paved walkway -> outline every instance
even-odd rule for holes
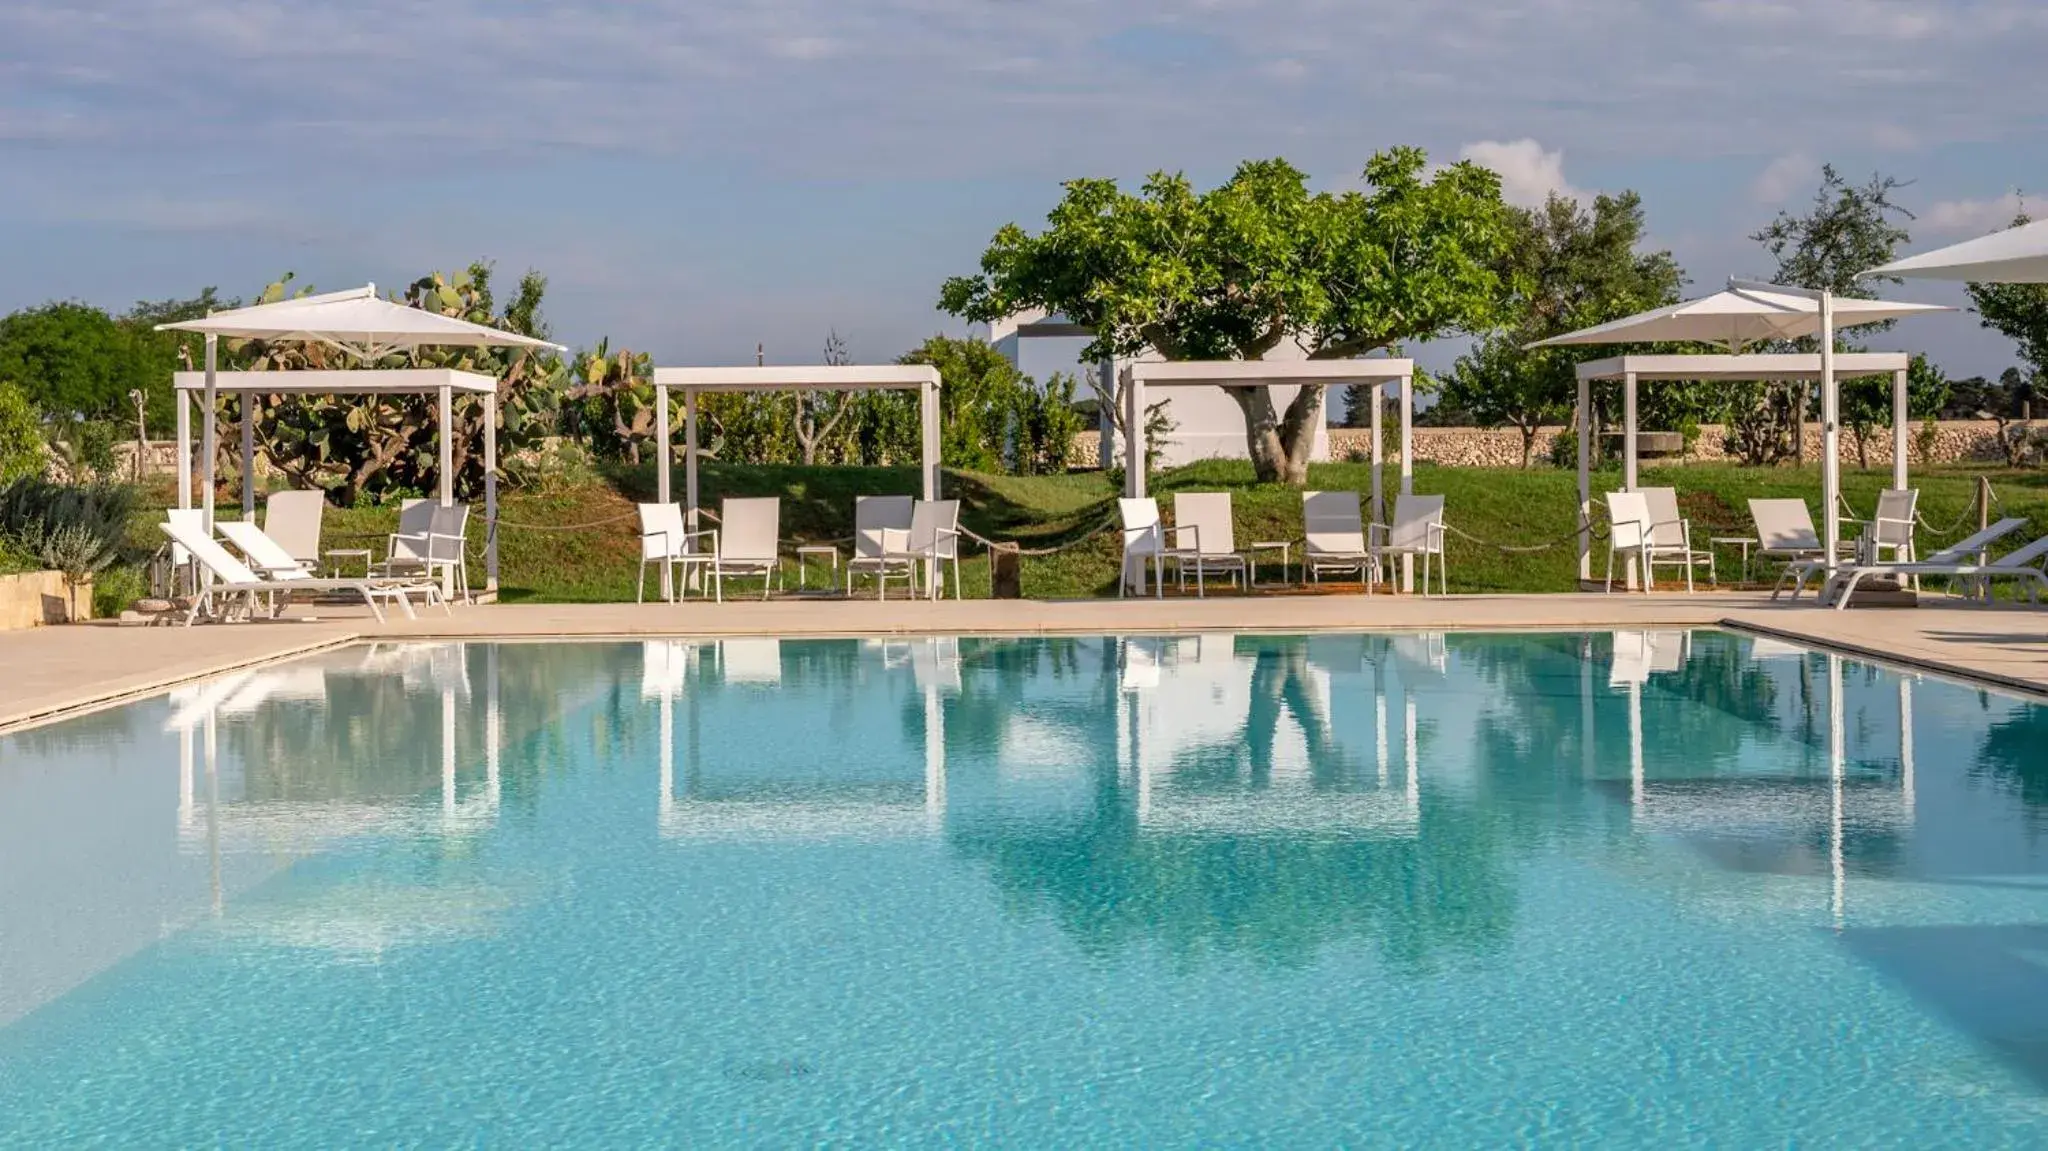
[[[492,605],[375,626],[361,610],[321,608],[318,619],[185,629],[92,626],[0,632],[0,728],[162,689],[175,683],[363,638],[518,639],[633,637],[661,635],[1094,634],[1203,631],[1284,632],[1310,630],[1588,630],[1730,626],[1877,659],[2048,695],[2048,610],[1947,606],[1937,598],[1919,609],[1832,611],[1773,602],[1759,592],[1645,595],[1591,594],[1447,597],[1330,595],[1158,600],[881,602],[800,599],[709,604]]]

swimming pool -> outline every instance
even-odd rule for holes
[[[234,1144],[876,1145],[1493,1144],[2038,1146],[2048,1141],[2048,706],[1725,633],[1624,632],[383,646],[343,649],[0,739],[0,1144]]]

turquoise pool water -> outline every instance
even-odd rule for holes
[[[332,1145],[1473,1146],[2048,1146],[2048,707],[1721,633],[1648,633],[392,646],[347,650],[0,739],[0,1145]]]

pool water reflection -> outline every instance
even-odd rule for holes
[[[0,1144],[441,1142],[1095,1145],[1125,1143],[1750,1145],[1799,1141],[2038,1146],[2048,1120],[2048,707],[1721,632],[1555,635],[1435,634],[371,646],[239,675],[0,740]]]

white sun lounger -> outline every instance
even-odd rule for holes
[[[2019,518],[2007,517],[1968,537],[1930,556],[1923,562],[1928,565],[1947,566],[1962,564],[1981,566],[1985,563],[1984,555],[1991,544],[2024,526],[2027,521]],[[1817,559],[1796,562],[1788,568],[1787,575],[1798,575],[1791,598],[1796,600],[1807,582],[1815,573],[1825,570],[1826,565]],[[1886,565],[1868,563],[1860,565],[1850,561],[1837,561],[1836,575],[1862,566],[1869,574],[1881,574],[1905,565],[1895,563]],[[1920,574],[1941,574],[1933,571]],[[1775,590],[1772,599],[1778,597]]]
[[[1206,575],[1227,573],[1241,590],[1247,590],[1247,560],[1235,550],[1233,508],[1230,494],[1226,492],[1207,493],[1175,493],[1174,498],[1175,525],[1174,532],[1175,549],[1182,557],[1178,565],[1180,582],[1184,591],[1191,567],[1200,593]]]
[[[190,555],[193,561],[220,582],[195,593],[185,622],[188,627],[215,594],[244,594],[252,605],[257,594],[291,594],[299,592],[347,592],[360,595],[380,624],[385,620],[377,600],[381,598],[395,599],[409,619],[414,616],[408,593],[418,590],[431,602],[440,600],[438,589],[420,585],[353,579],[317,579],[308,577],[263,579],[211,538],[182,524],[165,522],[159,528]]]
[[[279,586],[276,591],[309,590],[306,583],[318,576],[315,566],[290,554],[281,544],[249,521],[221,521],[216,526],[243,554],[261,579]],[[409,593],[418,591],[425,603],[439,602],[446,613],[452,614],[448,602],[432,578],[397,578],[364,579],[378,597],[399,599],[410,616]]]
[[[1358,493],[1354,491],[1309,491],[1303,493],[1304,548],[1303,563],[1311,582],[1320,582],[1320,575],[1356,572],[1369,592],[1377,571],[1369,548]]]
[[[1992,581],[1997,578],[2016,578],[2028,583],[2029,602],[2039,603],[2039,592],[2048,585],[2048,537],[2043,537],[1991,562],[1982,562],[1982,546],[1975,545],[1976,536],[1955,547],[1929,557],[1927,561],[1862,564],[1838,570],[1830,590],[1837,610],[1845,609],[1861,581],[1870,576],[1916,577],[1945,575],[1989,599]],[[2025,521],[2010,518],[2000,523],[2015,525],[1997,534],[2007,534]],[[1977,534],[1991,537],[1991,528]]]
[[[851,597],[856,576],[867,575],[876,578],[879,599],[885,597],[887,574],[899,574],[908,561],[885,556],[884,536],[891,531],[908,533],[912,526],[916,500],[910,496],[860,496],[855,502],[853,552],[846,569],[846,594]]]

